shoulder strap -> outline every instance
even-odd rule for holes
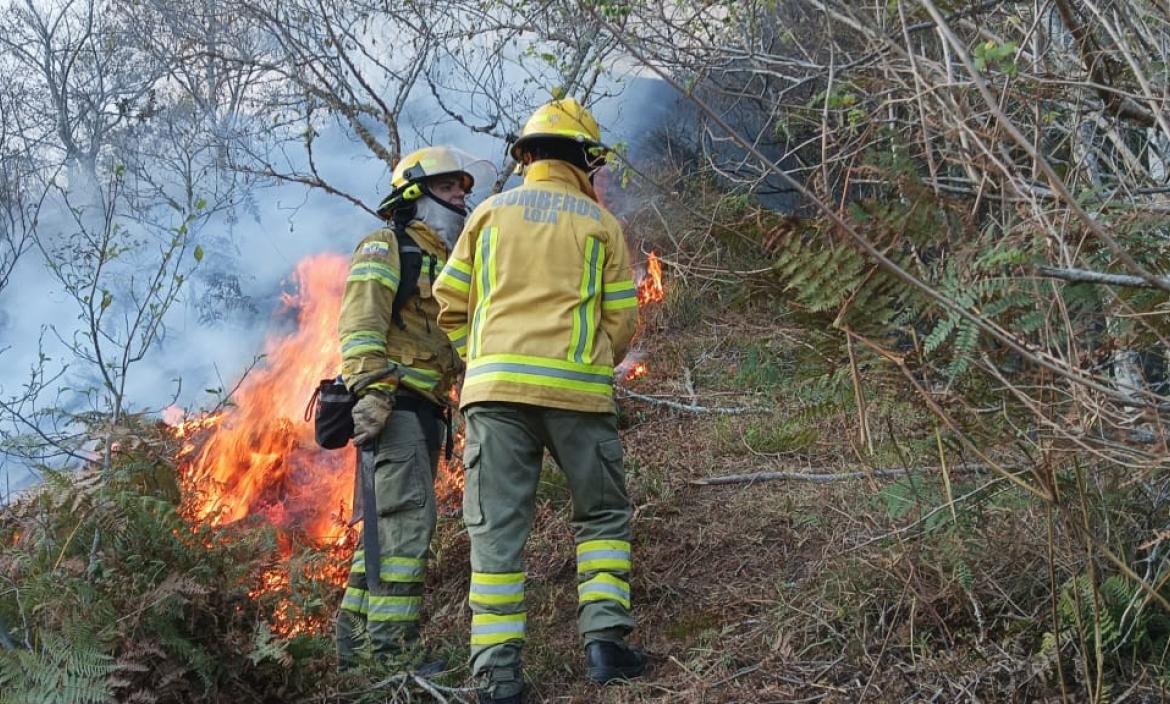
[[[392,307],[392,321],[400,329],[405,330],[406,326],[401,316],[401,311],[408,301],[418,293],[418,283],[422,266],[422,251],[415,241],[407,234],[406,224],[397,219],[393,223],[399,255],[400,265],[400,279]]]

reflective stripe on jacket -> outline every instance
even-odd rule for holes
[[[423,260],[418,282],[418,294],[407,301],[401,312],[404,330],[392,322],[393,301],[401,278],[400,258],[394,231],[388,228],[375,231],[362,240],[354,251],[341,308],[339,328],[342,352],[342,374],[347,387],[378,388],[393,394],[400,383],[437,403],[449,404],[448,393],[462,366],[449,340],[437,325],[439,305],[432,293],[431,271],[440,272],[445,264],[446,247],[436,233],[420,221],[413,221],[406,231],[422,252]]]
[[[439,323],[468,364],[460,400],[462,406],[481,401],[508,401],[573,410],[602,412],[613,411],[613,366],[624,358],[638,321],[637,303],[626,243],[617,219],[599,204],[585,173],[562,161],[541,161],[528,166],[524,185],[489,198],[473,212],[434,289],[441,306]]]

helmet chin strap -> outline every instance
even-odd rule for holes
[[[426,192],[425,196],[416,201],[416,218],[422,221],[437,232],[446,243],[449,249],[453,248],[462,230],[467,213],[466,209],[446,202]]]

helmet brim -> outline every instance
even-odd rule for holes
[[[522,154],[526,147],[536,141],[554,139],[568,141],[579,144],[588,149],[599,149],[605,152],[610,152],[609,148],[596,141],[579,135],[573,136],[556,133],[531,133],[519,137],[512,145],[510,149],[510,155],[516,162],[522,162]]]
[[[497,170],[491,162],[474,156],[458,148],[445,146],[436,148],[424,148],[443,150],[437,158],[441,160],[436,170],[431,174],[420,168],[418,173],[409,175],[404,182],[400,182],[382,201],[376,211],[380,217],[387,218],[395,211],[413,202],[423,192],[417,190],[419,185],[425,190],[427,182],[444,176],[457,174],[465,177],[464,188],[467,193],[488,194],[495,182]],[[395,175],[396,180],[412,172],[413,166],[404,173]],[[416,189],[413,193],[409,190],[416,183]]]
[[[472,178],[472,185],[467,194],[468,203],[477,203],[490,194],[498,174],[496,167],[488,160],[478,159],[462,165],[462,171]]]

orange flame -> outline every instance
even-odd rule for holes
[[[258,514],[276,526],[297,532],[321,544],[340,542],[346,536],[355,457],[351,451],[323,451],[315,443],[312,425],[301,420],[308,399],[320,378],[334,375],[340,366],[337,326],[348,261],[341,255],[318,255],[301,260],[294,275],[299,292],[282,296],[285,311],[296,311],[297,327],[291,334],[270,337],[265,346],[264,364],[245,376],[233,397],[233,404],[221,413],[180,424],[174,432],[181,438],[204,428],[210,433],[186,468],[187,512],[194,520],[220,525]]]
[[[663,285],[661,264],[655,253],[650,252],[646,266],[646,273],[639,283],[637,289],[637,299],[640,305],[664,301],[665,293]]]
[[[297,325],[291,333],[270,336],[265,345],[264,363],[246,376],[232,396],[232,404],[221,412],[188,419],[180,408],[167,408],[163,415],[175,436],[185,442],[177,452],[184,489],[184,514],[194,522],[221,526],[256,515],[281,529],[280,555],[287,558],[293,549],[288,534],[326,548],[326,559],[304,573],[306,579],[344,585],[358,533],[349,526],[356,456],[352,449],[325,451],[316,445],[312,424],[302,420],[306,405],[320,379],[335,375],[340,366],[340,347],[337,334],[339,312],[349,261],[340,255],[318,255],[301,260],[294,274],[298,292],[282,296],[282,316],[295,311]],[[270,594],[279,595],[271,618],[274,631],[287,636],[321,630],[326,624],[322,616],[305,614],[285,596],[291,585],[287,563],[262,570],[248,594],[255,599]],[[461,493],[463,481],[459,455],[441,465],[436,494],[440,502],[449,503]],[[462,431],[454,437],[456,448],[462,450]]]
[[[663,282],[663,273],[661,263],[655,252],[651,252],[648,256],[645,271],[638,283],[636,291],[637,300],[640,308],[650,304],[663,302],[665,295],[665,288]],[[625,381],[632,381],[646,376],[649,370],[646,362],[640,360],[641,355],[635,352],[629,355],[615,371],[615,376],[619,376]]]
[[[436,490],[436,500],[439,506],[452,505],[456,508],[461,506],[465,478],[462,458],[466,437],[465,429],[461,426],[456,427],[457,417],[453,412],[451,431],[453,435],[452,444],[453,454],[450,460],[446,459],[445,452],[440,455],[440,462]],[[458,408],[459,402],[459,386],[453,386],[450,390],[448,396],[454,408]]]
[[[647,365],[643,362],[637,362],[627,371],[624,378],[626,381],[630,381],[641,378],[647,375],[648,371]]]

